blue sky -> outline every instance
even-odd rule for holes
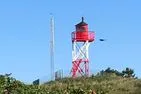
[[[96,35],[96,41],[90,45],[89,53],[90,55],[90,68],[93,72],[101,70],[110,67],[118,70],[122,70],[128,67],[134,69],[137,76],[141,77],[141,41],[141,5],[140,7],[141,1],[139,0],[69,0],[71,1],[61,0],[58,1],[54,0],[4,0],[0,2],[0,73],[3,74],[8,73],[12,73],[12,76],[22,81],[27,82],[31,82],[37,78],[41,78],[50,75],[50,58],[49,54],[50,22],[50,13],[53,13],[55,20],[55,70],[62,69],[65,71],[69,71],[72,67],[71,58],[71,32],[75,30],[74,25],[80,22],[83,15],[86,21],[89,25],[89,31],[95,31]],[[106,40],[104,43],[97,40],[100,38],[105,38]]]

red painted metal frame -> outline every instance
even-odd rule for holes
[[[78,76],[77,74],[80,74],[82,76],[89,76],[89,60],[86,60],[78,59],[72,62],[73,63],[72,70],[72,77],[74,78]],[[93,42],[95,37],[93,36],[95,35],[94,32],[89,32],[75,31],[76,32],[72,32],[72,42],[84,42],[88,41],[89,42]],[[83,65],[85,66],[80,66]]]
[[[81,73],[81,77],[83,75],[84,76],[88,76],[89,74],[89,68],[88,64],[89,66],[89,61],[88,60],[84,60],[80,59],[73,62],[72,75],[73,79],[74,78],[78,76],[77,73],[77,71],[80,75]],[[84,64],[84,66],[82,67],[79,66],[82,64]]]

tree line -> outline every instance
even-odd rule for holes
[[[112,70],[109,66],[108,68],[99,72],[98,75],[105,75],[110,73],[115,74],[115,75],[124,77],[129,78],[138,78],[134,76],[136,76],[133,69],[129,68],[128,67],[120,72],[120,71],[113,69]]]

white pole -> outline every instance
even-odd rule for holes
[[[54,80],[54,19],[52,15],[51,16],[51,20],[50,24],[51,26],[50,39],[50,56],[51,70],[51,80]]]

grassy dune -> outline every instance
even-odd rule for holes
[[[27,85],[11,77],[2,76],[1,74],[0,79],[0,94],[141,94],[141,80],[136,78],[130,77],[117,76],[115,73],[107,73],[103,75],[97,75],[89,77],[81,77],[73,79],[74,78],[65,78],[55,81],[51,81],[46,83],[42,85]]]

